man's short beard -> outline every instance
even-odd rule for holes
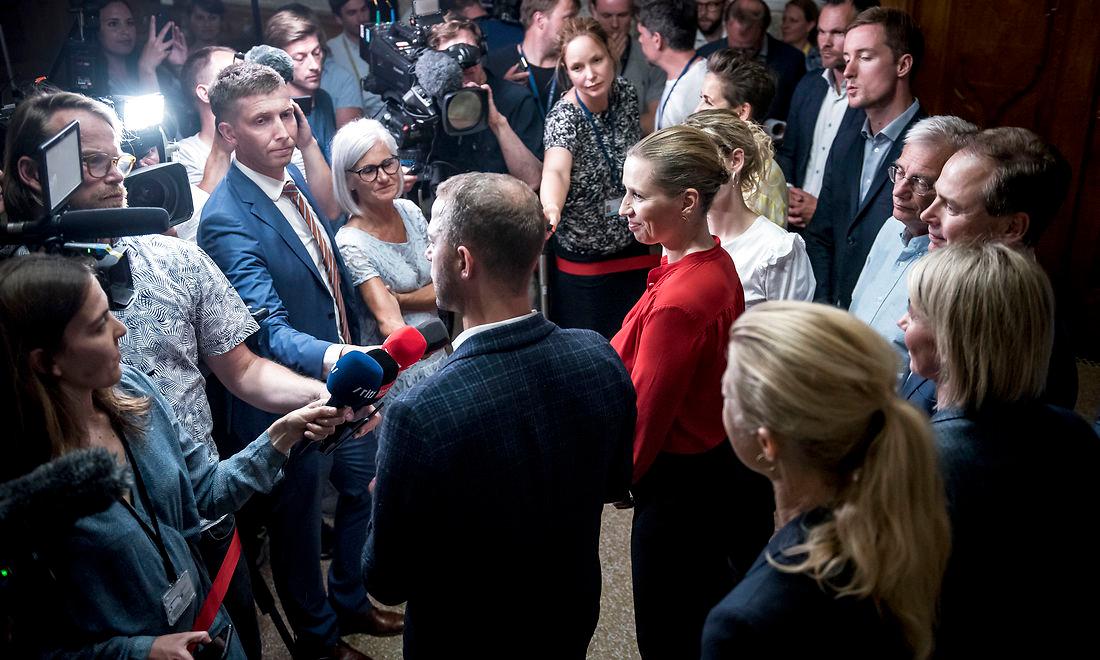
[[[700,32],[708,39],[721,33],[724,23],[720,20],[715,20],[712,24],[709,30],[708,29],[704,29],[702,25],[699,25]]]

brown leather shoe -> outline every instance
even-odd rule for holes
[[[375,636],[393,636],[401,634],[404,628],[403,614],[374,607],[366,613],[361,613],[345,619],[341,622],[340,631],[341,635],[354,634],[365,634]]]
[[[370,657],[362,653],[345,642],[341,640],[330,650],[330,657],[334,660],[372,660]]]

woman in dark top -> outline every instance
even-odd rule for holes
[[[636,242],[618,210],[623,194],[621,178],[626,151],[642,137],[637,99],[631,83],[615,76],[615,63],[608,50],[606,32],[593,18],[567,19],[561,35],[561,59],[574,87],[564,94],[547,116],[544,137],[545,154],[540,196],[547,220],[556,231],[551,243],[554,256],[550,282],[550,319],[563,326],[593,329],[610,338],[618,329],[625,315],[644,289],[647,270],[658,264],[658,258],[649,254],[649,248]]]
[[[896,352],[869,327],[843,311],[809,302],[764,302],[739,319],[731,329],[727,369],[723,381],[725,427],[740,462],[771,479],[776,501],[776,533],[743,580],[708,615],[703,642],[703,658],[817,657],[874,659],[927,658],[932,649],[934,611],[949,547],[949,527],[931,432],[923,415],[895,395]]]
[[[742,468],[734,457],[722,427],[720,387],[729,328],[744,310],[743,290],[732,260],[708,229],[706,212],[719,189],[730,180],[729,170],[708,136],[698,129],[677,125],[650,135],[629,151],[622,178],[626,191],[620,210],[636,240],[643,245],[660,245],[665,253],[660,266],[650,271],[644,291],[611,342],[623,360],[637,393],[633,483],[635,506],[631,543],[634,602],[639,647],[644,658],[697,658],[702,627],[707,613],[745,572],[771,532],[772,501],[766,481]]]
[[[1074,553],[1077,540],[1094,514],[1096,469],[1100,464],[1100,441],[1087,422],[1071,411],[1038,401],[1046,383],[1053,338],[1054,299],[1048,278],[1031,255],[999,243],[982,246],[953,245],[930,253],[913,267],[909,278],[910,312],[901,320],[913,372],[936,382],[939,409],[931,419],[939,450],[953,528],[953,548],[944,582],[936,656],[943,658],[1000,657],[1073,657],[1095,643],[1092,630],[1099,612],[1094,600],[1100,588],[1099,574]]]

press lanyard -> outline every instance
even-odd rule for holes
[[[665,111],[665,109],[680,80],[685,76],[691,66],[700,57],[696,54],[685,66],[673,84],[660,107],[659,111],[657,114],[655,125],[659,127]]]
[[[135,484],[145,510],[152,524],[151,528],[140,516],[131,503],[124,498],[119,497],[120,501],[135,519],[144,532],[157,548],[161,558],[169,585],[176,584],[178,577],[166,548],[160,528],[158,519],[143,480],[140,469],[135,459],[125,435],[116,426],[115,430],[124,448],[134,476]]]
[[[608,165],[610,172],[613,175],[617,169],[603,138],[602,133],[592,114],[578,94],[576,94],[576,98],[577,102],[594,133],[598,144]],[[607,121],[611,134],[612,140],[614,137],[614,120],[609,100],[609,106],[607,112]]]
[[[527,74],[529,87],[534,95],[540,113],[544,119],[554,103],[558,80],[558,73],[556,69],[554,70],[547,100],[544,108],[542,104],[538,86],[533,73],[531,67],[526,58],[521,44],[517,45],[520,56],[520,60]]]

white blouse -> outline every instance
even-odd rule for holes
[[[746,309],[766,300],[789,299],[807,301],[813,301],[816,282],[802,237],[778,227],[763,216],[759,216],[745,232],[733,239],[722,243],[722,247],[731,255],[744,288]]]

